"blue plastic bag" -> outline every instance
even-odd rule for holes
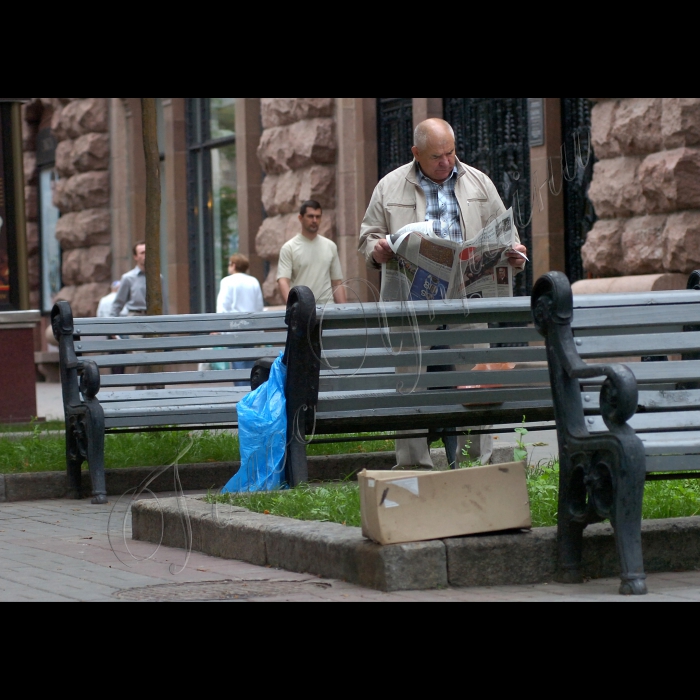
[[[283,486],[287,437],[286,399],[285,394],[287,370],[280,355],[273,364],[268,381],[242,399],[238,405],[238,417],[241,460],[241,467],[239,471],[223,489],[221,493],[242,493],[279,490]]]

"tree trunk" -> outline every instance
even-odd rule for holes
[[[141,98],[143,134],[143,140],[146,168],[146,228],[145,232],[146,250],[147,310],[148,316],[160,316],[163,312],[160,248],[161,204],[160,154],[158,144],[156,98]]]

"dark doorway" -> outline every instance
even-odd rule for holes
[[[381,179],[394,170],[412,161],[413,131],[413,98],[377,98],[378,151],[379,169],[379,178]]]
[[[516,222],[522,243],[532,250],[532,216],[530,186],[530,147],[528,135],[528,121],[527,98],[444,98],[445,118],[455,130],[458,157],[467,164],[487,174],[493,181],[507,208],[513,207]],[[515,295],[522,296],[530,294],[532,287],[532,266],[528,265],[526,273],[516,276]]]
[[[591,136],[591,116],[592,104],[588,98],[561,98],[563,140],[562,169],[564,184],[565,208],[565,239],[566,273],[572,283],[585,278],[580,250],[597,219],[594,208],[588,196],[595,160]]]

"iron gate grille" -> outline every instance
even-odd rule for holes
[[[512,206],[521,241],[532,251],[532,215],[530,187],[530,150],[528,132],[527,98],[444,98],[445,118],[455,130],[458,157],[467,164],[487,174],[493,181],[507,208]],[[532,266],[528,265],[525,274],[516,276],[515,291],[516,296],[530,295],[532,287]]]
[[[591,140],[591,116],[592,104],[588,98],[561,98],[562,111],[563,149],[562,170],[564,182],[565,208],[565,239],[566,273],[572,283],[584,279],[584,272],[581,251],[588,234],[597,220],[594,208],[588,196],[588,192],[592,179],[595,160]]]
[[[412,161],[413,131],[413,98],[377,98],[378,149],[379,173],[380,180],[394,170]]]

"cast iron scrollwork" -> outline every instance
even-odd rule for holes
[[[642,505],[645,480],[645,456],[643,444],[627,422],[636,412],[638,404],[638,387],[633,373],[625,365],[586,365],[577,352],[571,324],[573,317],[573,298],[569,281],[562,273],[554,272],[544,276],[536,284],[533,292],[532,307],[535,325],[546,341],[560,452],[560,487],[558,524],[559,580],[566,583],[582,582],[583,531],[587,525],[610,519],[614,529],[622,573],[621,594],[642,595],[646,593],[641,544]],[[601,413],[609,432],[595,435],[588,431],[581,396],[581,380],[606,377],[601,393]]]
[[[78,499],[82,496],[82,479],[81,470],[84,460],[88,462],[92,483],[93,504],[107,504],[104,464],[105,419],[103,409],[97,398],[100,388],[100,370],[94,362],[78,358],[75,351],[73,315],[69,303],[61,301],[54,306],[51,317],[52,329],[59,346],[60,369],[66,425],[66,451],[68,490],[69,496]]]
[[[314,430],[319,391],[321,355],[320,326],[317,318],[316,301],[312,291],[306,287],[298,286],[291,290],[287,304],[286,323],[288,327],[287,341],[283,362],[287,367],[286,397],[287,401],[287,442],[286,477],[288,483],[292,488],[308,481],[308,466],[306,452],[306,436]]]

